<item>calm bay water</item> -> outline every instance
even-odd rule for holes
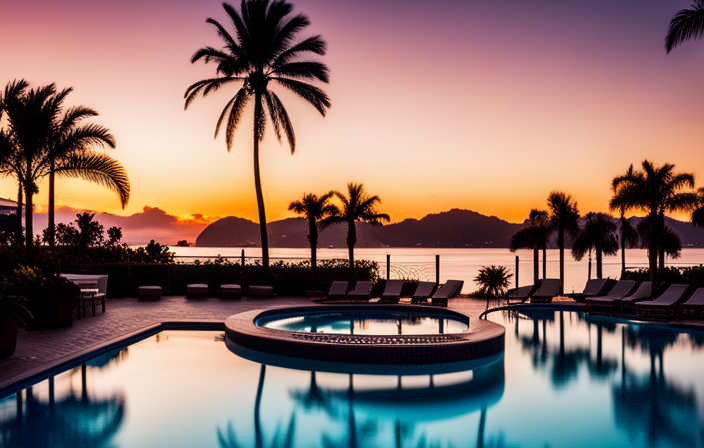
[[[440,255],[440,283],[450,279],[464,280],[463,294],[475,291],[477,287],[473,280],[482,266],[493,265],[502,265],[507,267],[512,274],[511,285],[515,287],[515,258],[519,256],[519,265],[518,278],[520,286],[533,284],[533,253],[530,249],[511,252],[507,249],[394,248],[379,248],[367,249],[361,248],[355,250],[355,258],[360,259],[369,259],[379,263],[381,275],[385,278],[387,254],[391,257],[391,278],[411,278],[435,281],[435,256]],[[569,250],[565,250],[565,292],[581,292],[588,278],[589,261],[587,256],[578,262],[572,258]],[[191,247],[170,247],[177,254],[177,260],[185,261],[200,257],[239,257],[243,249],[227,247],[215,248]],[[299,248],[270,248],[271,260],[282,259],[293,262],[309,259],[311,249]],[[674,260],[667,258],[666,263],[673,266],[690,266],[704,263],[704,249],[684,248],[680,258]],[[632,268],[647,268],[647,255],[645,249],[626,249],[626,266]],[[604,277],[619,278],[621,269],[621,258],[620,254],[604,257],[603,271]],[[559,250],[547,250],[547,278],[559,278]],[[343,248],[321,248],[318,252],[318,259],[347,259],[347,250]],[[261,257],[261,248],[244,248],[246,257]],[[592,263],[592,278],[596,277],[595,259]]]

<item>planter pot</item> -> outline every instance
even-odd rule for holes
[[[0,358],[8,357],[14,354],[16,348],[17,334],[18,328],[11,324],[0,324]]]
[[[34,310],[34,317],[27,326],[27,330],[37,330],[72,327],[73,323],[73,312],[76,303],[74,297],[59,297],[41,304],[41,306],[36,306]]]

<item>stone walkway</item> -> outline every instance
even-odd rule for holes
[[[14,355],[8,358],[0,359],[0,384],[28,374],[33,371],[58,360],[123,337],[159,323],[174,322],[203,322],[222,323],[229,316],[254,309],[296,305],[311,305],[311,300],[306,297],[282,297],[263,299],[244,298],[237,300],[223,300],[215,298],[196,300],[188,300],[183,296],[164,297],[158,302],[139,302],[135,299],[108,299],[106,313],[102,314],[98,308],[96,316],[91,316],[89,310],[87,319],[75,320],[72,328],[34,331],[19,330],[17,348]],[[449,308],[469,315],[472,321],[476,320],[486,307],[485,300],[466,298],[458,298],[449,300]]]

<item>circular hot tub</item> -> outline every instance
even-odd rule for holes
[[[504,352],[504,327],[485,320],[470,323],[468,316],[448,309],[410,305],[378,305],[341,305],[290,307],[248,311],[230,317],[225,321],[227,338],[235,344],[248,349],[274,355],[329,362],[383,365],[429,365],[461,362],[491,357]]]

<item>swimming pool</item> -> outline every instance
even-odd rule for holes
[[[256,320],[256,325],[279,330],[312,333],[331,334],[394,335],[421,335],[461,333],[469,329],[468,320],[464,321],[446,315],[434,316],[421,313],[413,313],[407,310],[401,311],[375,312],[375,308],[371,307],[363,310],[355,310],[343,311],[327,310],[320,312],[313,311],[292,316],[274,316],[270,318],[264,318]]]
[[[167,331],[93,360],[83,366],[61,373],[26,390],[0,399],[0,447],[66,446],[165,447],[271,447],[276,446],[483,447],[687,447],[704,445],[704,332],[677,332],[666,326],[635,324],[546,309],[526,309],[523,313],[493,312],[487,318],[507,326],[505,353],[488,364],[470,370],[438,375],[378,375],[317,372],[258,364],[231,353],[219,332]]]

